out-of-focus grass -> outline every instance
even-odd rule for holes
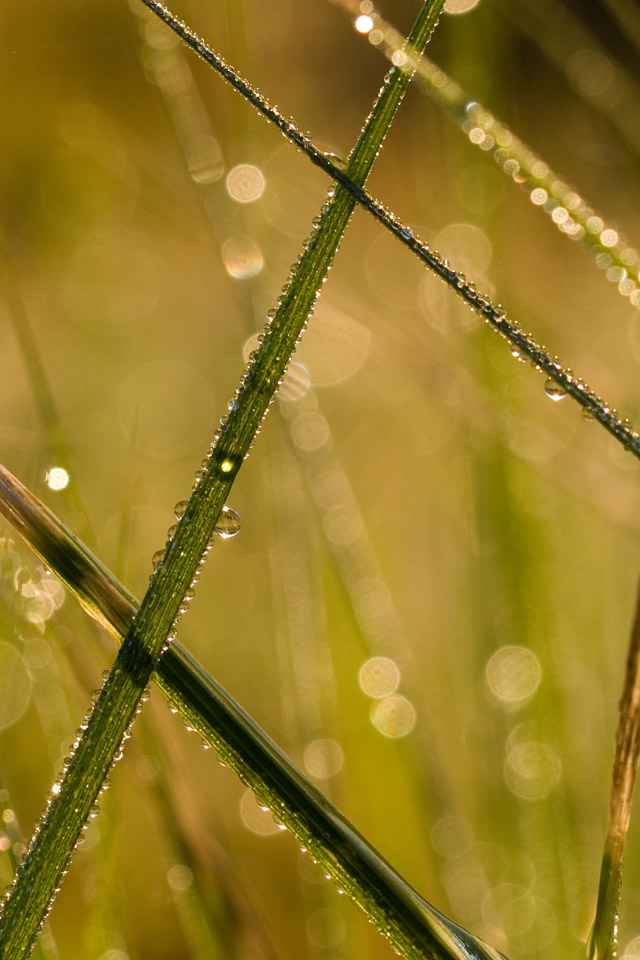
[[[567,402],[551,403],[539,378],[369,219],[357,213],[296,359],[308,369],[314,393],[278,402],[232,495],[244,523],[240,536],[214,549],[183,627],[192,651],[420,891],[453,917],[515,958],[581,954],[595,900],[618,696],[638,565],[637,468],[634,461]],[[0,427],[3,461],[77,530],[136,593],[143,593],[152,563],[241,373],[243,344],[260,329],[327,189],[326,180],[193,57],[162,48],[170,39],[155,25],[141,42],[139,10],[34,4],[5,10],[0,55],[2,98],[1,210],[14,270],[69,441],[72,476],[89,516],[79,516],[44,480],[51,463],[33,392],[2,305],[4,359]],[[389,948],[215,762],[153,696],[143,738],[131,742],[55,907],[50,926],[60,957],[139,957],[387,957]],[[540,211],[415,90],[411,90],[370,180],[372,190],[505,305],[542,341],[622,411],[637,419],[638,312],[619,297],[587,253],[555,232]],[[62,606],[21,544],[2,550],[0,769],[6,848],[28,836],[112,650],[69,600]],[[626,141],[490,0],[483,0],[470,14],[442,18],[429,54],[545,157],[637,246],[638,162]],[[330,152],[347,153],[385,69],[384,60],[327,4],[317,1],[301,15],[296,3],[188,4],[178,11]],[[148,82],[159,63],[175,100],[197,95],[221,151],[217,180],[191,178],[158,87]],[[637,956],[640,865],[632,822],[623,889],[621,953]],[[631,50],[606,12],[572,5],[584,24],[596,29],[611,56],[633,70]],[[242,205],[231,198],[225,179],[237,164],[256,165],[266,178],[262,198]],[[374,656],[379,680],[392,660],[400,674],[395,701],[364,694],[358,672]],[[382,12],[406,29],[416,10],[404,2]],[[405,736],[387,737],[371,722],[372,708],[383,730],[416,716]],[[230,274],[257,260],[248,240],[262,253],[263,269],[244,280]]]

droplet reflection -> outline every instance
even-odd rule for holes
[[[241,522],[239,514],[234,510],[224,505],[215,526],[215,533],[222,539],[229,539],[237,535],[241,526]]]
[[[545,394],[552,400],[556,402],[564,399],[567,395],[565,388],[555,380],[550,377],[546,381],[544,387]]]

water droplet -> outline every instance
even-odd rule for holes
[[[326,159],[330,161],[334,166],[343,171],[346,171],[349,162],[339,155],[335,153],[325,153]]]
[[[181,500],[176,503],[174,509],[174,514],[179,521],[184,514],[188,505],[188,500]]]
[[[546,381],[544,387],[545,394],[553,401],[559,401],[565,398],[567,395],[566,389],[562,385],[552,378],[550,376]]]
[[[230,508],[225,505],[222,510],[215,527],[215,533],[222,539],[229,539],[237,535],[240,529],[241,523],[239,515],[236,511]]]

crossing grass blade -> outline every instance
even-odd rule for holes
[[[360,174],[358,151],[354,150],[346,170],[342,170],[331,158],[316,147],[308,136],[304,135],[290,118],[286,117],[182,21],[157,0],[141,0],[145,4],[263,115],[278,127],[286,138],[304,152],[311,161],[330,175],[340,187],[381,223],[497,332],[510,343],[520,356],[528,358],[537,370],[547,375],[560,396],[568,395],[581,405],[586,416],[597,421],[636,458],[640,459],[640,434],[628,418],[621,417],[609,403],[595,392],[531,335],[523,330],[518,320],[507,316],[507,311],[478,288],[473,280],[468,278],[398,218],[367,192]],[[393,68],[392,72],[401,71],[411,78],[418,68],[421,51],[410,39],[402,51],[397,46],[393,53],[400,65]]]
[[[124,640],[118,656],[91,711],[86,716],[60,780],[56,782],[0,914],[0,952],[4,960],[20,960],[28,955],[64,877],[77,842],[139,710],[153,670],[175,636],[176,624],[185,608],[187,591],[192,591],[218,519],[234,481],[259,429],[320,291],[355,206],[355,199],[341,187],[328,199],[281,296],[279,303],[264,331],[262,342],[245,372],[201,470],[188,503]],[[411,78],[407,72],[396,68],[389,73],[350,157],[347,173],[356,184],[363,185]],[[425,46],[441,12],[444,0],[429,0],[422,6],[408,40],[408,48],[420,52]],[[380,914],[380,929],[408,956],[418,956],[402,921],[391,923]],[[426,940],[435,958],[439,941],[430,930]]]
[[[497,960],[498,953],[457,926],[424,900],[381,856],[288,759],[279,748],[186,650],[176,639],[161,658],[152,677],[170,704],[232,770],[252,789],[259,802],[270,809],[303,847],[405,956],[438,960]],[[0,511],[44,562],[58,576],[86,611],[117,640],[125,639],[140,604],[64,524],[1,464],[0,469]]]

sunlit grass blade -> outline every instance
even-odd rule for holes
[[[55,784],[45,812],[34,833],[23,862],[6,897],[0,917],[0,954],[4,960],[15,960],[27,956],[58,889],[80,835],[132,723],[153,670],[173,636],[188,592],[192,591],[218,519],[234,481],[260,427],[313,307],[355,206],[355,199],[340,187],[325,204],[265,331],[262,342],[248,366],[196,481],[191,497],[120,649],[114,665],[91,712],[86,716],[60,781]],[[396,69],[389,73],[349,159],[348,173],[355,183],[364,183],[411,78],[405,71]],[[443,7],[443,0],[429,0],[422,7],[408,41],[412,49],[423,50]],[[398,942],[404,944],[402,932],[397,930]]]
[[[518,321],[509,319],[505,309],[476,288],[475,283],[467,278],[395,216],[365,190],[354,175],[357,168],[350,163],[346,171],[337,166],[304,135],[291,120],[287,119],[187,26],[156,0],[141,0],[156,14],[200,56],[217,71],[263,115],[277,126],[288,140],[300,148],[314,164],[322,168],[361,205],[378,220],[449,286],[498,333],[510,342],[520,357],[528,357],[537,370],[545,373],[552,382],[548,392],[557,398],[568,394],[581,405],[589,417],[596,420],[627,449],[640,460],[640,435],[628,419],[619,416],[614,407],[594,392],[581,377],[577,376],[531,336],[523,331]],[[420,51],[409,43],[397,56],[402,70],[416,69]]]
[[[545,212],[560,231],[571,240],[580,241],[595,254],[597,267],[606,271],[607,280],[615,283],[617,291],[635,306],[640,308],[640,293],[639,280],[640,254],[620,237],[617,230],[600,216],[582,196],[503,123],[426,56],[422,55],[416,64],[416,82],[459,126],[471,142],[490,158],[520,187],[527,190],[533,204]],[[403,39],[401,34],[373,8],[368,15],[371,25],[368,35],[371,41],[392,62]],[[344,8],[351,16],[357,32],[362,35],[360,6],[352,0],[330,0]]]
[[[336,809],[299,771],[267,736],[176,640],[158,662],[153,678],[174,710],[179,711],[189,728],[197,732],[255,793],[260,803],[268,807],[333,880],[357,904],[406,957],[430,957],[434,960],[495,960],[499,955],[445,918],[412,889]],[[125,637],[138,608],[137,601],[64,525],[4,467],[0,466],[0,512],[10,521],[43,561],[54,571],[90,615],[118,639]]]
[[[570,87],[613,125],[623,139],[636,153],[640,153],[640,85],[621,63],[614,61],[600,41],[595,31],[588,28],[585,22],[572,12],[569,6],[548,0],[508,0],[502,3],[502,11],[516,27],[532,40],[565,76]],[[605,83],[594,82],[594,77],[602,76],[606,76]]]
[[[629,644],[622,695],[620,702],[611,792],[595,917],[587,946],[588,960],[612,960],[616,953],[616,945],[620,890],[625,845],[630,819],[631,805],[640,747],[640,587],[639,583],[635,614]]]

